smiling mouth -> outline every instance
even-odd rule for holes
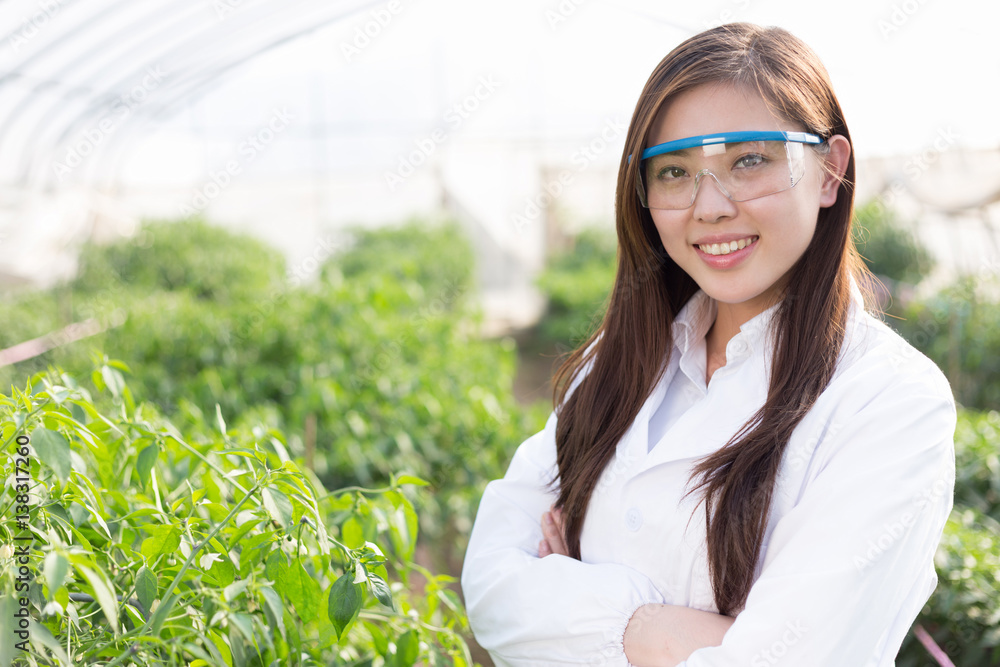
[[[751,236],[746,238],[732,241],[727,243],[723,243],[696,245],[695,246],[705,253],[711,255],[724,255],[744,248],[754,243],[758,240],[759,236]]]

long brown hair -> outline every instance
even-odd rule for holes
[[[676,315],[700,287],[667,255],[648,210],[641,206],[635,188],[639,161],[625,157],[642,153],[650,126],[662,104],[682,92],[707,83],[726,82],[758,91],[775,114],[825,139],[837,134],[851,138],[825,68],[807,45],[784,29],[735,22],[709,30],[682,42],[660,62],[645,85],[631,120],[619,171],[616,194],[617,272],[603,321],[593,335],[565,359],[556,374],[553,400],[557,410],[558,505],[562,510],[570,556],[580,559],[580,534],[592,492],[620,441],[665,370],[667,356],[673,348],[671,329]],[[697,482],[689,492],[704,490],[709,568],[716,606],[722,615],[741,611],[750,590],[771,505],[772,492],[783,453],[793,431],[831,380],[845,336],[852,274],[865,293],[871,278],[852,240],[854,163],[853,150],[834,205],[820,209],[813,239],[793,271],[775,315],[775,347],[766,402],[723,447],[698,462],[690,479]]]

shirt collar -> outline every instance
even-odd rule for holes
[[[673,322],[672,331],[675,344],[683,354],[700,340],[705,338],[716,317],[717,311],[717,302],[700,288],[682,308]],[[781,302],[780,301],[749,320],[740,327],[741,333],[750,347],[755,347],[760,338],[769,332],[775,315]],[[864,305],[863,296],[853,274],[850,278],[850,288],[853,307],[863,311]]]
[[[672,331],[675,343],[682,353],[686,352],[699,341],[704,339],[716,318],[718,307],[717,301],[699,289],[681,309],[674,321]],[[770,326],[780,302],[770,307],[741,325],[740,330],[741,336],[752,349],[760,338],[770,330]]]

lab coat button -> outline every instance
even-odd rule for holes
[[[642,524],[642,515],[639,509],[633,507],[628,510],[625,517],[626,526],[630,532],[634,532],[638,531]]]

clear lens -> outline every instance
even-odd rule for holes
[[[705,145],[658,155],[645,159],[640,166],[639,197],[645,207],[655,209],[686,209],[693,204],[698,188],[708,176],[714,177],[721,190],[733,201],[741,202],[788,190],[795,185],[804,173],[804,147],[803,143],[767,140]]]

